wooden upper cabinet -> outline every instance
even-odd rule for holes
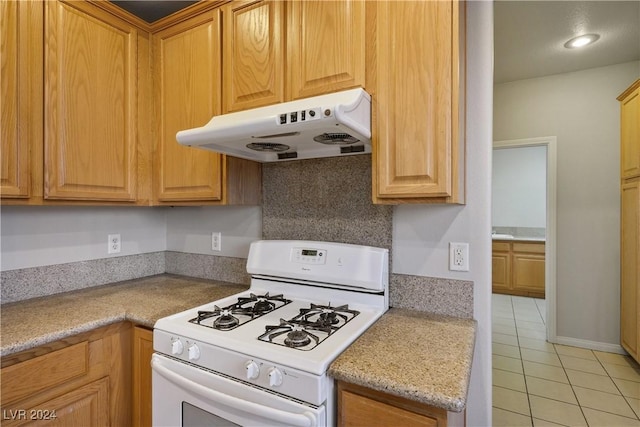
[[[632,85],[622,94],[618,98],[621,104],[621,175],[622,179],[640,176],[640,145],[638,142],[640,139],[640,80],[638,80]]]
[[[287,49],[288,82],[290,93],[289,98],[296,99],[358,87],[365,87],[365,44],[366,38],[365,1],[343,0],[345,1],[295,1],[287,3],[288,28]]]
[[[47,1],[45,5],[45,140],[45,182],[44,195],[46,199],[112,201],[136,201],[136,159],[137,29],[88,2]]]
[[[34,195],[32,189],[32,172],[42,165],[41,149],[42,145],[42,18],[42,3],[34,1],[1,1],[0,6],[0,65],[0,196],[4,199],[12,199],[25,200]],[[42,180],[41,170],[37,177]],[[36,187],[42,189],[41,181]]]
[[[215,115],[220,114],[221,90],[220,70],[221,66],[220,11],[216,9],[192,18],[154,34],[154,91],[157,103],[158,137],[155,162],[156,176],[156,197],[159,202],[186,201],[220,201],[222,197],[222,155],[194,148],[179,145],[175,136],[178,131],[205,125]]]
[[[23,130],[20,125],[20,87],[23,77],[29,76],[20,72],[20,59],[19,48],[22,37],[18,20],[20,2],[0,2],[0,18],[3,24],[0,28],[0,58],[2,66],[0,68],[0,91],[1,135],[1,185],[0,189],[3,197],[29,197],[29,152],[28,139],[22,135]]]
[[[459,108],[465,104],[460,99],[460,30],[465,28],[459,24],[461,10],[457,0],[449,1],[376,1],[370,6],[376,18],[375,55],[376,64],[373,76],[377,82],[373,95],[376,110],[373,133],[373,200],[378,203],[438,202],[463,203],[464,163],[464,139],[459,127],[463,122]]]
[[[223,89],[224,113],[248,109],[284,101],[284,41],[283,20],[285,3],[281,1],[261,1],[249,0],[231,2],[222,7],[224,23],[224,54]]]

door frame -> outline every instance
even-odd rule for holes
[[[517,148],[526,147],[545,146],[547,158],[546,177],[546,214],[545,259],[545,285],[546,315],[546,331],[547,341],[557,344],[557,293],[556,289],[557,247],[557,224],[556,220],[557,204],[556,196],[557,192],[557,136],[552,136],[498,141],[493,141],[493,149]]]

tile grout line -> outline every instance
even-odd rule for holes
[[[599,364],[602,368],[607,374],[607,376],[611,381],[614,385],[620,394],[624,401],[631,410],[631,414],[632,412],[635,416],[635,419],[640,421],[640,418],[634,409],[630,404],[626,397],[621,390],[618,385],[611,376],[609,372],[606,368],[603,363],[594,352],[592,349],[591,352]],[[613,414],[615,415],[622,416],[618,414],[617,414]]]
[[[518,345],[518,350],[520,357],[523,375],[523,380],[525,385],[525,389],[526,397],[528,405],[530,422],[532,426],[534,425],[533,421],[533,417],[529,389],[527,382],[527,378],[524,366],[524,362],[522,352],[522,348],[520,344],[520,336],[519,336],[514,304],[513,303],[513,297],[510,297],[511,306],[514,318],[514,324],[516,331],[516,338]]]

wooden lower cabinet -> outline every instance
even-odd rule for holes
[[[497,293],[541,298],[545,297],[545,242],[494,241],[492,245],[492,291]]]
[[[2,378],[1,390],[2,426],[17,426],[37,423],[70,426],[124,426],[130,424],[131,416],[131,323],[124,322],[111,325],[22,352],[3,357],[0,374]]]
[[[132,425],[138,427],[147,427],[152,425],[152,375],[150,363],[153,352],[153,331],[136,325],[133,330],[133,405],[132,409],[133,419]]]
[[[109,426],[109,378],[105,377],[73,390],[34,408],[28,409],[26,417],[28,425],[33,421],[44,422],[50,424],[68,426]]]
[[[464,413],[454,413],[435,407],[349,383],[338,381],[338,404],[337,427],[360,427],[364,426],[371,427],[406,426],[445,427],[449,425],[464,425]]]

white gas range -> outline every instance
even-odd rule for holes
[[[247,263],[247,270],[252,276],[250,290],[158,320],[154,327],[153,384],[153,424],[177,426],[206,425],[275,426],[280,425],[325,426],[335,424],[335,395],[332,379],[326,375],[329,364],[388,309],[388,250],[380,248],[325,242],[272,240],[252,242]]]

